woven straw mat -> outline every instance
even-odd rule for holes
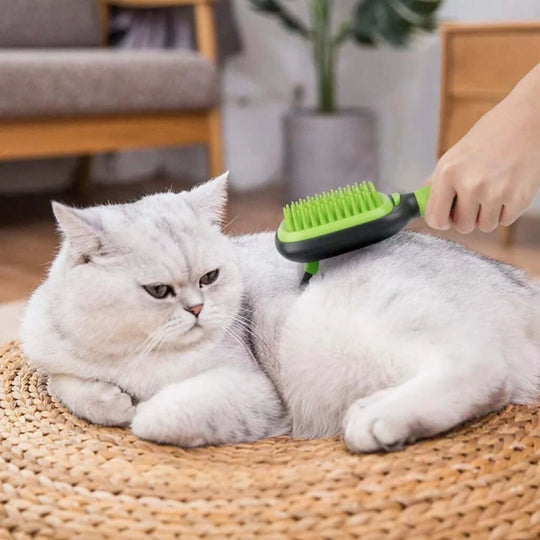
[[[440,437],[412,445],[399,452],[352,456],[337,438],[307,441],[280,437],[249,444],[185,450],[141,441],[124,429],[97,427],[73,416],[47,395],[45,379],[28,367],[16,343],[0,349],[0,426],[2,438],[0,453],[0,538],[164,539],[169,538],[312,538],[413,539],[456,538],[527,539],[540,538],[539,435],[538,408],[515,405]]]

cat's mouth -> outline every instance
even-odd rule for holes
[[[192,334],[201,335],[203,331],[203,329],[199,324],[195,323],[188,332],[187,334],[194,335]]]
[[[180,333],[173,334],[159,346],[164,349],[180,351],[193,346],[204,339],[204,330],[202,326],[198,324],[193,324],[190,328]]]
[[[191,347],[203,340],[204,336],[204,330],[200,324],[195,323],[189,330],[182,335],[179,345],[182,347]]]
[[[198,335],[202,333],[204,329],[199,320],[197,319],[192,324],[186,332],[185,330],[184,336],[187,336]]]

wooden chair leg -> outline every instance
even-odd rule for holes
[[[514,224],[508,226],[504,226],[500,225],[498,228],[498,235],[499,243],[504,246],[509,246],[513,244],[514,236],[517,223],[512,223]]]
[[[91,179],[90,175],[91,157],[90,155],[84,155],[80,157],[79,165],[75,177],[75,188],[77,196],[83,203],[91,191]]]
[[[211,177],[216,177],[224,172],[223,153],[221,123],[221,117],[219,109],[216,108],[209,112],[208,118],[209,126],[209,141],[207,146],[208,150],[208,163],[209,173]]]

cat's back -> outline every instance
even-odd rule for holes
[[[434,236],[404,231],[382,242],[346,254],[321,261],[319,274],[313,277],[309,286],[313,287],[317,284],[327,287],[342,288],[348,293],[362,289],[365,295],[367,285],[372,285],[374,294],[384,295],[396,290],[413,291],[421,295],[437,293],[436,296],[456,299],[471,295],[479,301],[485,300],[485,304],[493,304],[494,295],[501,299],[518,297],[538,299],[540,292],[538,285],[531,282],[523,271],[480,255],[460,245]],[[302,265],[285,260],[275,248],[274,233],[261,233],[233,238],[239,261],[247,287],[262,294],[300,294],[305,290],[299,286],[302,275]]]
[[[483,256],[460,245],[434,236],[407,231],[403,231],[384,241],[342,256],[323,261],[321,269],[328,274],[336,275],[356,269],[364,272],[373,271],[373,278],[394,279],[404,275],[410,283],[420,282],[450,286],[455,283],[464,289],[472,285],[477,289],[485,286],[490,289],[496,287],[509,291],[520,291],[530,295],[537,292],[523,271],[513,267]]]
[[[333,290],[333,296],[358,305],[365,303],[371,311],[385,317],[407,320],[422,316],[426,317],[424,324],[428,326],[462,320],[490,331],[513,322],[529,320],[540,325],[538,302],[540,298],[540,290],[523,271],[480,255],[459,245],[433,236],[410,232],[401,232],[393,237],[372,246],[338,257],[321,262],[320,273],[311,280],[310,288],[328,291]]]

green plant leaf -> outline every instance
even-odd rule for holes
[[[248,0],[254,9],[260,12],[269,14],[278,18],[279,20],[286,29],[290,31],[294,31],[299,33],[304,37],[309,37],[311,32],[301,20],[293,14],[278,1],[276,0]]]
[[[360,0],[352,12],[352,36],[358,43],[374,45],[382,42],[395,46],[403,46],[408,43],[411,37],[418,28],[427,31],[433,30],[436,26],[435,12],[440,6],[443,0]]]
[[[336,32],[332,34],[332,9],[339,0],[308,0],[307,5],[311,18],[311,27],[306,24],[285,6],[282,0],[248,0],[254,9],[277,19],[288,29],[299,33],[313,43],[313,55],[317,84],[319,111],[329,113],[335,111],[335,63],[340,46],[351,39],[364,46],[375,46],[382,42],[397,46],[405,46],[418,28],[429,32],[436,27],[435,14],[443,0],[356,0],[350,18],[339,21]]]
[[[425,16],[433,15],[440,6],[442,4],[442,0],[402,0],[401,3],[410,9],[417,14]]]

